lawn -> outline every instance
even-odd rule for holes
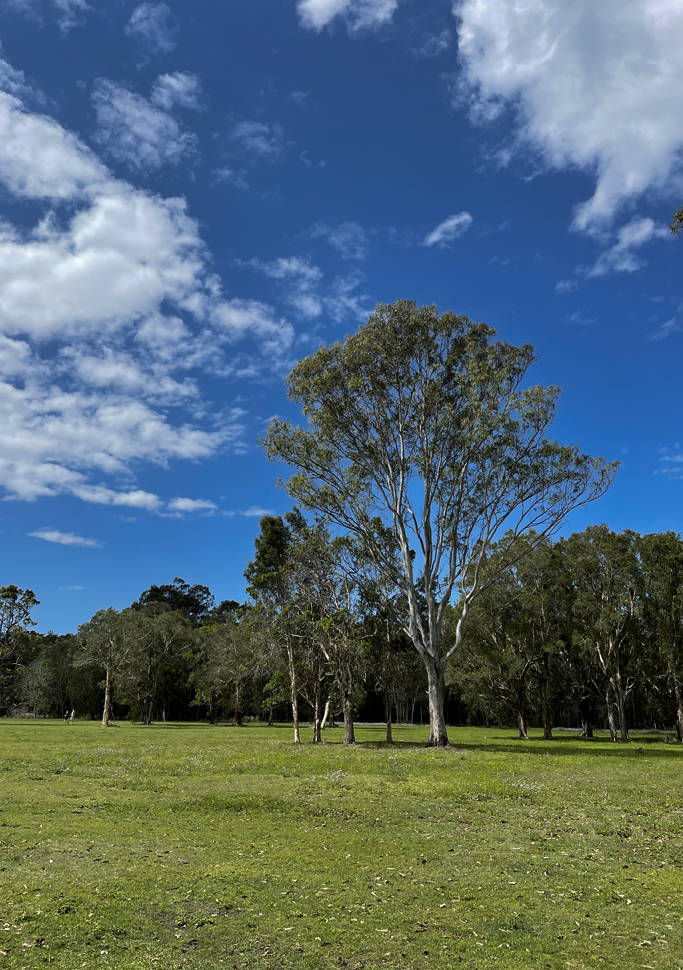
[[[603,737],[585,743],[566,733],[555,742],[517,742],[509,729],[450,729],[452,749],[425,750],[426,728],[395,728],[396,744],[384,746],[382,728],[359,728],[357,747],[344,748],[341,729],[325,732],[325,744],[294,746],[287,726],[122,725],[108,729],[90,722],[0,721],[0,968],[35,968],[213,968],[266,970],[322,968],[560,968],[683,968],[683,748],[646,735],[627,745],[612,745]]]

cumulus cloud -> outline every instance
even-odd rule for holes
[[[683,141],[679,107],[683,99],[683,5],[673,0],[575,0],[526,0],[455,0],[454,10],[459,22],[459,53],[463,72],[458,89],[461,102],[467,104],[473,117],[483,122],[498,116],[508,106],[516,113],[517,124],[514,148],[532,148],[548,169],[578,168],[595,176],[595,193],[575,209],[573,228],[584,231],[599,231],[612,222],[620,209],[650,189],[661,190],[671,186],[672,173],[678,165]]]
[[[197,79],[193,75],[163,75],[157,79],[150,100],[111,80],[99,79],[95,82],[92,96],[98,127],[95,137],[99,145],[112,157],[139,171],[157,170],[165,164],[176,165],[184,158],[193,156],[197,149],[197,137],[183,128],[168,110],[177,104],[197,108]]]
[[[349,33],[365,29],[375,29],[390,22],[398,4],[398,0],[298,0],[297,9],[302,26],[319,31],[332,22],[339,15],[345,19]]]
[[[435,245],[442,247],[462,236],[469,228],[473,221],[472,217],[469,212],[464,211],[450,216],[429,233],[425,236],[422,244],[429,247]]]
[[[125,28],[125,33],[137,41],[151,53],[162,52],[169,53],[175,49],[178,28],[176,20],[167,4],[162,2],[158,3],[145,2],[135,8]]]
[[[70,532],[64,533],[56,529],[45,528],[28,533],[29,536],[39,538],[49,542],[63,545],[96,548],[101,547],[102,543],[94,539],[84,537]],[[71,587],[74,589],[80,589],[83,587]]]
[[[167,508],[172,511],[180,513],[200,511],[212,512],[216,510],[216,504],[209,500],[184,498],[178,497],[169,502]]]
[[[351,221],[345,221],[335,228],[329,226],[321,222],[312,228],[311,234],[313,238],[325,237],[332,247],[346,260],[354,260],[361,261],[367,258],[369,245],[367,236],[364,230],[358,223]]]
[[[155,196],[116,178],[79,139],[48,117],[28,109],[18,96],[19,80],[0,64],[0,80],[8,77],[14,91],[0,91],[0,183],[14,198],[30,200],[44,212],[34,225],[20,228],[0,222],[0,484],[10,498],[29,500],[66,493],[92,503],[158,511],[165,507],[162,498],[133,486],[133,469],[145,461],[164,466],[172,461],[207,457],[228,446],[239,447],[244,431],[243,412],[235,409],[214,426],[206,402],[201,402],[192,371],[254,374],[288,365],[294,333],[291,325],[263,303],[225,298],[195,220],[189,216],[185,200]],[[196,86],[174,74],[156,86],[161,102],[188,103]],[[246,350],[234,351],[238,342],[244,342]]]
[[[668,226],[658,225],[650,218],[635,218],[631,222],[620,228],[617,234],[617,241],[608,249],[601,254],[594,265],[584,271],[588,277],[600,277],[612,272],[625,272],[632,273],[646,265],[647,261],[639,254],[634,251],[655,239],[670,239],[670,231]]]
[[[253,505],[248,509],[244,511],[240,514],[246,517],[261,517],[267,515],[274,515],[274,510],[261,507],[257,505]]]

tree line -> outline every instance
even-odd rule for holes
[[[209,588],[182,582],[150,587],[129,609],[102,609],[70,636],[41,635],[30,630],[30,611],[37,603],[34,593],[11,586],[0,589],[0,713],[60,716],[69,706],[108,725],[115,713],[146,724],[168,718],[230,719],[237,726],[247,717],[291,721],[296,742],[302,740],[301,721],[310,722],[313,742],[322,741],[325,726],[343,720],[346,743],[354,743],[354,721],[360,716],[386,720],[388,741],[394,721],[413,722],[427,692],[427,676],[407,633],[410,612],[400,589],[388,587],[363,548],[295,509],[284,517],[263,516],[252,561],[246,567],[249,602],[223,601],[217,607]],[[460,647],[445,669],[445,689],[454,721],[465,724],[515,724],[524,739],[530,723],[542,725],[546,739],[552,739],[554,725],[575,726],[588,739],[596,728],[608,727],[612,740],[628,740],[631,727],[670,728],[683,741],[683,539],[673,532],[644,535],[597,525],[554,542],[530,532],[516,538],[517,564],[500,572],[497,558],[510,552],[507,540],[492,546],[481,565],[483,591],[471,612]],[[462,601],[447,608],[443,636],[450,642],[463,615]]]

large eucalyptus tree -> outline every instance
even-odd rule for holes
[[[431,746],[448,744],[444,712],[444,672],[446,663],[459,647],[470,606],[483,587],[480,565],[490,545],[506,534],[511,537],[509,555],[500,555],[500,568],[505,570],[516,557],[514,538],[531,528],[541,537],[554,531],[570,511],[601,496],[611,483],[617,465],[581,454],[575,446],[562,446],[544,437],[555,415],[559,388],[520,387],[535,356],[530,345],[518,348],[496,339],[494,329],[449,312],[440,316],[435,306],[418,307],[413,301],[402,300],[392,305],[379,304],[366,325],[340,343],[323,347],[299,363],[286,379],[290,399],[300,405],[309,427],[298,427],[279,419],[273,419],[264,441],[269,458],[286,462],[296,471],[286,484],[289,494],[306,509],[317,511],[360,540],[408,602],[408,620],[404,626],[427,669]],[[461,602],[460,618],[452,639],[442,642],[445,610],[454,597]],[[383,531],[392,530],[400,556],[388,555]]]

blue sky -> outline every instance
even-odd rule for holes
[[[487,322],[511,343],[533,343],[539,356],[530,380],[564,388],[555,435],[589,453],[622,461],[617,481],[603,501],[574,515],[566,532],[597,521],[641,531],[682,530],[683,456],[680,385],[683,243],[672,240],[666,224],[682,200],[683,5],[659,0],[528,0],[248,0],[141,3],[74,0],[5,0],[0,5],[0,472],[3,582],[32,587],[40,598],[39,629],[68,632],[102,606],[126,607],[147,586],[182,578],[210,586],[218,599],[244,597],[243,573],[263,509],[283,514],[290,506],[256,441],[273,414],[299,417],[284,396],[282,378],[298,358],[356,329],[376,303],[409,298]]]

